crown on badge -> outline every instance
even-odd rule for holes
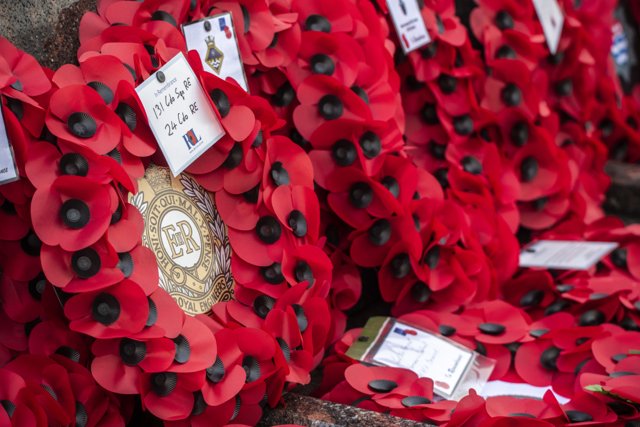
[[[208,46],[213,45],[215,45],[215,38],[212,36],[208,36],[205,40],[205,41]]]
[[[156,191],[156,192],[162,189],[170,187],[171,179],[170,172],[168,168],[159,167],[152,165],[146,170],[145,177],[152,189]]]

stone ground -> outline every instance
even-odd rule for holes
[[[85,11],[95,10],[96,0],[0,0],[0,35],[7,38],[18,47],[31,54],[42,64],[53,69],[63,64],[76,62],[76,52],[79,44],[77,30],[80,19]],[[267,412],[260,425],[266,427],[281,424],[291,423],[317,427],[354,427],[358,426],[377,427],[393,426],[398,427],[425,426],[423,424],[362,410],[347,406],[329,403],[303,395],[292,393],[284,397],[285,406]],[[612,186],[608,194],[606,206],[608,212],[619,215],[628,222],[640,222],[640,166],[611,162],[607,166],[607,171],[612,178]],[[352,314],[353,319],[365,320],[372,314],[364,309]],[[136,420],[135,425],[149,425],[144,418]]]

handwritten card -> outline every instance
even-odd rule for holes
[[[420,330],[401,322],[397,321],[380,346],[372,360],[382,365],[402,367],[413,371],[421,377],[427,377],[433,379],[435,392],[441,395],[450,395],[457,386],[472,359],[472,352],[456,346],[432,334]]]
[[[15,161],[13,150],[8,139],[2,111],[0,107],[0,185],[9,183],[17,180],[19,176]]]
[[[520,267],[534,267],[555,269],[578,270],[585,270],[590,268],[612,251],[617,248],[618,244],[614,242],[557,241],[547,240],[542,240],[528,246],[521,251],[519,263]]]
[[[188,50],[196,50],[202,60],[204,69],[223,79],[231,77],[244,89],[248,92],[248,86],[242,60],[239,51],[235,30],[230,13],[223,13],[197,21],[182,26]]]
[[[422,378],[429,378],[433,380],[435,393],[444,398],[456,400],[466,395],[470,389],[481,390],[493,371],[496,362],[454,341],[435,332],[429,331],[394,318],[376,316],[368,319],[359,336],[349,348],[346,355],[369,364],[409,369]]]
[[[208,149],[216,143],[225,133],[208,99],[208,95],[201,86],[195,74],[183,54],[179,53],[159,70],[137,87],[136,91],[143,104],[151,128],[173,175],[178,175]]]
[[[387,0],[387,5],[398,36],[400,39],[400,43],[405,54],[417,49],[431,42],[431,38],[424,23],[417,0]]]

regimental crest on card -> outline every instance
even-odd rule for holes
[[[224,58],[224,53],[216,46],[214,37],[210,36],[205,39],[207,45],[207,49],[205,57],[205,61],[212,69],[216,74],[220,74]]]
[[[130,197],[130,201],[143,215],[145,226],[142,243],[155,253],[160,275],[160,286],[168,292],[185,312],[192,315],[208,312],[215,303],[232,299],[233,295],[233,279],[231,273],[231,250],[225,226],[218,213],[214,202],[210,195],[189,176],[184,173],[173,179],[169,169],[152,165],[147,170],[144,177],[138,183],[140,192]]]

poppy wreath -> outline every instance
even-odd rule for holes
[[[421,13],[433,42],[404,56],[390,25],[385,1],[103,0],[80,21],[78,63],[51,71],[0,38],[0,92],[3,116],[22,179],[0,187],[0,318],[6,326],[0,331],[1,425],[24,426],[65,425],[122,426],[141,408],[168,426],[255,425],[265,406],[276,406],[284,392],[310,381],[310,371],[320,366],[324,375],[317,394],[326,399],[424,422],[457,426],[602,424],[632,427],[640,423],[640,309],[639,228],[605,216],[600,208],[609,181],[603,171],[605,158],[638,161],[638,100],[621,92],[610,66],[609,56],[613,1],[561,1],[566,18],[558,53],[550,56],[532,4],[514,0],[478,0],[472,10],[456,10],[453,0],[421,2]],[[235,300],[217,303],[208,315],[187,316],[160,285],[153,253],[142,244],[143,218],[128,200],[149,164],[165,165],[134,88],[178,53],[185,53],[227,134],[185,171],[211,193],[230,238]],[[345,331],[348,311],[377,291],[395,316],[456,341],[498,361],[491,379],[549,387],[570,401],[562,404],[550,390],[542,400],[505,396],[483,399],[474,390],[458,402],[435,399],[432,380],[403,369],[366,366],[344,355],[360,330]],[[188,53],[179,25],[222,12],[231,12],[251,94],[205,71],[195,51]],[[539,238],[619,242],[619,248],[589,271],[517,269],[520,246]]]

